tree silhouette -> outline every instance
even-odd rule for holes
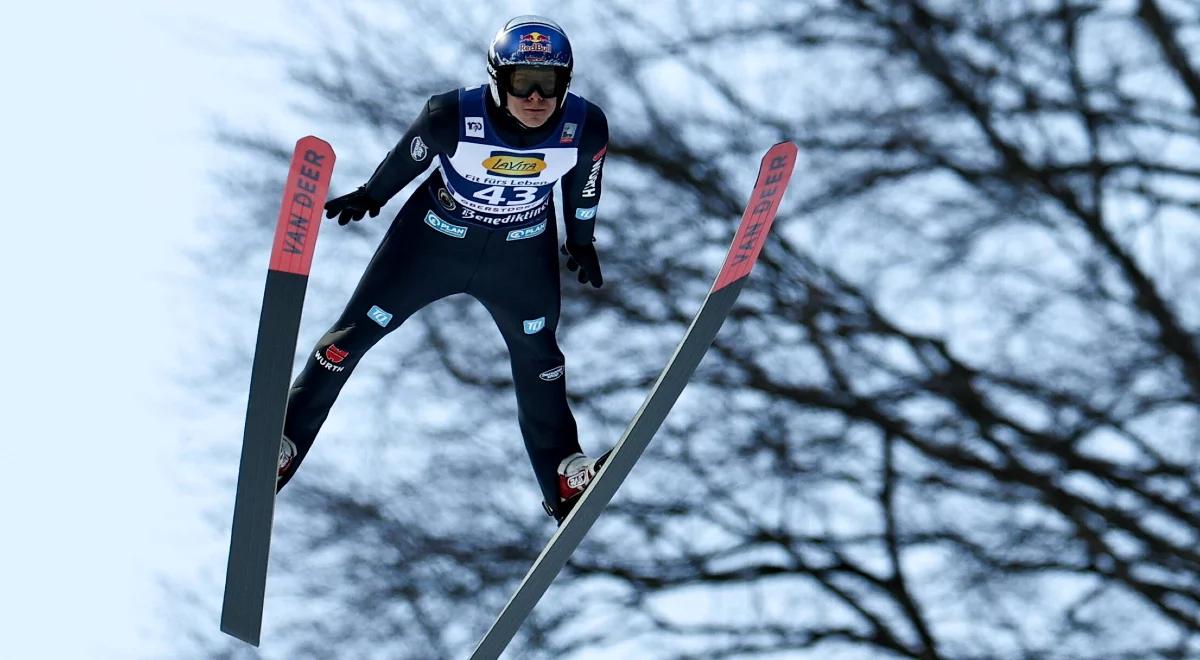
[[[558,13],[579,52],[575,89],[605,108],[613,131],[597,235],[608,283],[596,292],[565,281],[561,336],[584,447],[595,452],[614,442],[673,348],[716,273],[763,148],[783,138],[798,142],[802,156],[771,241],[729,321],[650,450],[514,642],[511,657],[749,658],[753,657],[1076,658],[1183,658],[1200,654],[1200,346],[1200,222],[1200,8],[1182,1],[953,3],[926,1],[827,0],[815,3],[612,3]],[[363,361],[305,468],[280,498],[264,657],[465,658],[551,533],[522,453],[503,343],[481,306],[454,297],[423,310]],[[345,128],[334,189],[358,185],[431,93],[482,80],[483,43],[502,18],[493,11],[414,3],[388,10],[394,24],[351,13],[330,50],[299,62],[293,72],[315,115]],[[385,226],[378,222],[325,230],[301,343],[313,341],[335,315]],[[207,255],[247,307],[261,268],[278,182],[239,177],[245,213],[226,228],[246,249]],[[282,173],[290,136],[226,137],[264,173]],[[200,636],[200,655],[237,658],[244,650]],[[229,318],[248,347],[254,311]],[[233,368],[217,385],[236,392]]]

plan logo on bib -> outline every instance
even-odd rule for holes
[[[467,232],[467,228],[462,226],[453,224],[442,219],[431,211],[427,211],[425,218],[425,223],[434,229],[442,233],[455,238],[464,238]]]
[[[510,231],[507,235],[506,241],[511,241],[527,239],[537,236],[543,233],[548,225],[545,220],[538,224],[530,227]]]

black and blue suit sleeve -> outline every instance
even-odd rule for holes
[[[365,185],[367,194],[382,205],[426,170],[439,154],[453,155],[457,145],[458,90],[432,96],[404,135],[382,161]]]
[[[589,102],[580,140],[576,165],[561,179],[564,208],[564,221],[567,242],[576,245],[591,244],[593,237],[602,185],[603,166],[606,155],[609,134],[606,116],[599,107]]]

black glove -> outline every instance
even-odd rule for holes
[[[580,283],[590,282],[596,289],[603,285],[603,278],[600,267],[598,256],[594,246],[590,242],[585,244],[578,244],[564,243],[561,249],[562,254],[569,256],[565,266],[572,272],[578,271],[578,279]]]
[[[361,186],[356,190],[347,194],[327,201],[324,207],[327,219],[337,217],[339,225],[347,225],[351,220],[359,222],[368,212],[372,218],[378,215],[383,204],[371,198],[367,193],[365,186]]]

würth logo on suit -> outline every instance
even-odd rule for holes
[[[326,369],[333,372],[340,372],[344,370],[345,366],[339,366],[349,354],[349,352],[338,348],[336,345],[331,345],[323,351],[316,351],[315,357],[319,364]]]

